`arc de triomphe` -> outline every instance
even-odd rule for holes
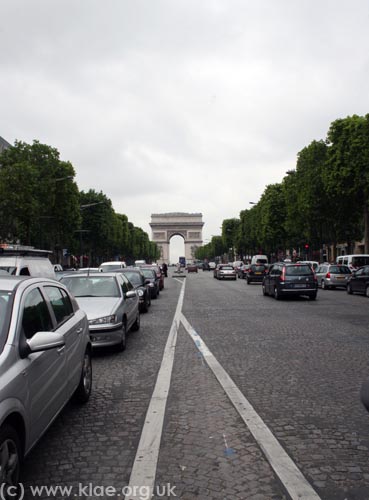
[[[169,253],[170,239],[174,236],[178,235],[183,237],[185,246],[185,254],[186,262],[190,262],[194,260],[194,254],[197,247],[202,246],[203,242],[202,237],[202,229],[204,224],[201,213],[187,213],[173,212],[175,213],[153,214],[151,216],[152,241],[156,243],[161,250],[161,256],[159,260],[159,264],[165,263],[169,264]]]

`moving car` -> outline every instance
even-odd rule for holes
[[[348,278],[351,276],[351,272],[348,266],[343,265],[329,264],[321,264],[316,271],[316,275],[319,286],[323,289],[327,289],[331,288],[342,287],[346,288]]]
[[[351,276],[347,279],[347,285],[346,289],[348,294],[357,293],[364,294],[369,298],[369,264],[357,270],[352,272]]]
[[[82,310],[86,312],[88,320],[92,347],[100,347],[114,346],[121,351],[126,348],[126,335],[129,330],[135,331],[139,330],[140,326],[139,297],[133,286],[126,276],[118,272],[110,273],[82,274],[72,274],[64,277],[60,280],[73,294]]]
[[[336,259],[336,263],[340,265],[346,265],[352,270],[361,268],[361,267],[369,265],[369,255],[367,254],[354,254],[352,255],[348,255],[338,256]]]
[[[242,279],[246,279],[248,271],[251,265],[252,264],[242,264],[237,271],[237,274],[238,278]]]
[[[237,279],[237,275],[235,270],[231,264],[218,264],[215,270],[214,271],[214,278],[219,279],[217,280],[226,279],[231,279],[235,280]]]
[[[193,272],[197,273],[198,271],[198,265],[194,263],[190,264],[187,264],[187,272],[189,273]]]
[[[27,455],[71,397],[81,403],[88,402],[92,384],[91,347],[87,318],[65,286],[54,280],[28,277],[9,277],[0,277],[0,481],[2,485],[1,493],[5,493],[7,488],[18,484],[22,458]],[[14,491],[8,498],[14,497]]]
[[[283,263],[276,263],[271,266],[268,273],[264,275],[262,285],[263,295],[272,295],[278,300],[284,296],[301,295],[305,295],[314,300],[316,299],[318,286],[315,274],[310,265],[306,264],[296,264],[281,262]]]
[[[262,283],[264,275],[268,272],[268,267],[267,265],[259,264],[251,264],[248,269],[246,273],[246,276],[247,284],[254,283],[252,282]]]

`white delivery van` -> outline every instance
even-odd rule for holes
[[[369,254],[355,254],[353,255],[346,255],[338,256],[336,259],[336,263],[342,265],[347,265],[351,270],[356,269],[357,269],[364,266],[369,265]]]
[[[251,265],[260,264],[268,264],[268,259],[266,255],[254,255],[251,260]]]
[[[44,250],[38,250],[33,247],[18,245],[1,245],[0,250],[0,275],[26,276],[41,277],[56,279],[56,276],[53,265],[49,259],[49,255],[53,252]]]

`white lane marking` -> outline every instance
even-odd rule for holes
[[[185,289],[185,281],[183,281],[174,317],[167,340],[161,364],[155,386],[147,412],[140,440],[132,470],[127,491],[136,492],[136,494],[126,495],[125,500],[132,500],[141,498],[139,493],[144,486],[146,491],[150,490],[150,495],[152,495],[154,487],[160,444],[167,398],[169,391],[178,331]]]
[[[182,284],[185,280],[183,278],[181,279],[177,278],[173,278],[173,279]]]
[[[209,350],[201,338],[182,313],[181,320],[183,325],[207,363],[252,434],[265,455],[268,461],[293,500],[318,500],[320,498],[264,422],[224,369]]]

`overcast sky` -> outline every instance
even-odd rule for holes
[[[204,221],[204,241],[219,233],[223,219],[235,217],[252,202],[257,202],[267,184],[281,181],[287,170],[295,167],[297,153],[313,140],[325,139],[330,124],[333,120],[355,114],[366,115],[369,111],[369,3],[365,0],[78,0],[1,0],[0,33],[1,60],[0,71],[0,135],[12,144],[16,139],[31,143],[34,139],[59,149],[62,159],[70,161],[76,169],[78,188],[101,190],[112,200],[115,211],[126,214],[131,222],[151,234],[149,225],[151,213],[179,212],[202,212]]]

